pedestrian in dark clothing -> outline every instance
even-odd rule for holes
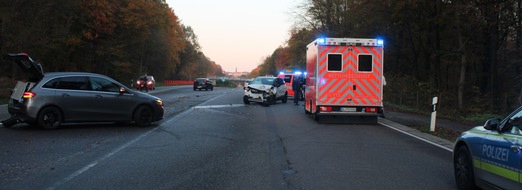
[[[143,87],[146,91],[147,93],[148,91],[147,83],[148,79],[146,74],[139,80],[142,80],[140,91],[144,90],[143,89]]]
[[[301,90],[301,81],[299,75],[294,75],[292,83],[292,89],[294,92],[294,101],[295,105],[299,105],[298,104],[300,98]]]

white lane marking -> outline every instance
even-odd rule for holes
[[[46,188],[48,190],[53,190],[66,183],[85,172],[101,163],[126,148],[127,148],[136,142],[142,139],[151,133],[162,128],[166,126],[164,125],[171,122],[174,120],[179,119],[183,117],[187,114],[193,111],[195,109],[188,109],[166,121],[160,124],[159,126],[152,129],[146,132],[134,139],[126,143],[110,152],[77,171],[62,179],[57,182],[51,186]],[[212,101],[226,94],[221,95],[208,100],[200,104],[204,104]]]
[[[453,150],[444,146],[441,145],[428,140],[423,138],[407,132],[399,129],[390,125],[386,124],[382,122],[380,122],[378,123],[389,128],[397,131],[412,137],[420,140],[433,145],[448,151],[451,152],[453,152]]]
[[[50,190],[55,189],[61,185],[64,184],[88,170],[94,167],[100,163],[114,155],[124,149],[128,147],[132,144],[136,142],[146,136],[150,133],[158,129],[160,127],[147,131],[147,132],[128,142],[105,155],[91,163],[61,180],[57,182],[51,186],[47,188],[46,189]]]
[[[212,105],[200,106],[196,106],[192,108],[197,109],[215,108],[221,108],[236,107],[242,107],[245,105],[243,104],[229,104],[227,105]]]

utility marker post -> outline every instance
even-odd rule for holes
[[[438,101],[438,97],[433,97],[432,102],[432,111],[431,115],[430,130],[431,132],[435,131],[436,119],[436,106]]]

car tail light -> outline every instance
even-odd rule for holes
[[[320,106],[320,111],[323,112],[331,112],[332,111],[332,107],[328,106]]]
[[[36,96],[36,94],[32,92],[24,92],[22,97],[26,99],[29,99],[35,96]]]
[[[378,108],[374,107],[366,107],[365,112],[370,113],[374,113],[378,112]]]

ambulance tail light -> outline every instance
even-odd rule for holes
[[[320,106],[319,108],[320,112],[331,112],[332,111],[332,107],[328,106]]]
[[[376,107],[366,107],[365,110],[365,112],[370,113],[377,113],[378,112],[378,108]]]

